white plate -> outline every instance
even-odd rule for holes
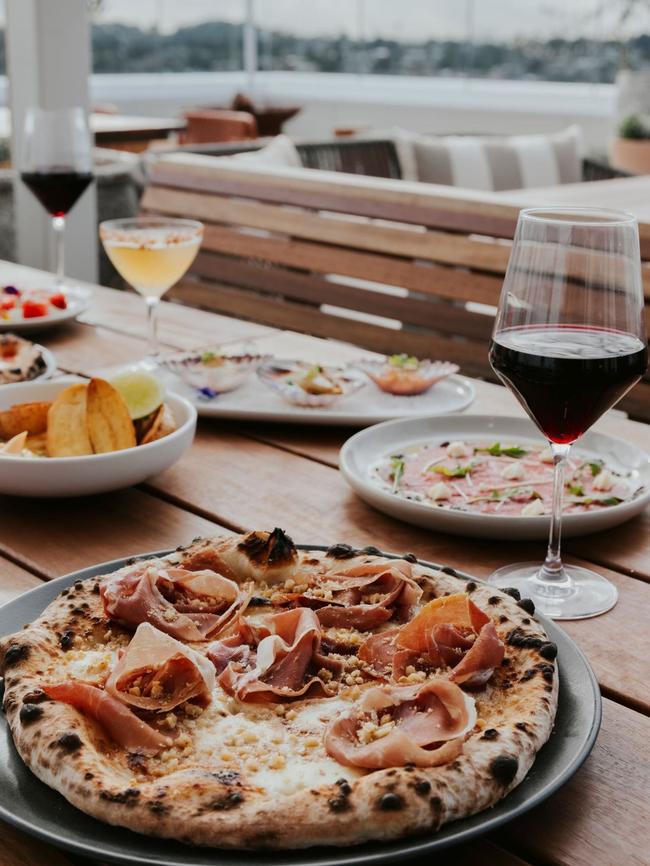
[[[34,344],[35,348],[39,350],[45,363],[45,368],[39,375],[32,379],[26,380],[24,382],[10,383],[0,383],[0,388],[5,388],[15,384],[27,384],[31,382],[43,381],[43,380],[51,378],[57,368],[56,362],[54,356],[50,350],[39,344]]]
[[[90,290],[77,287],[67,287],[63,290],[69,304],[65,310],[53,309],[47,316],[27,319],[14,319],[6,320],[0,319],[0,332],[26,333],[42,331],[74,319],[88,308],[92,294]],[[56,288],[48,286],[44,290],[52,293],[56,293]]]
[[[412,397],[399,397],[384,393],[373,383],[369,381],[356,392],[342,398],[329,407],[309,408],[290,405],[276,392],[264,384],[253,373],[241,387],[231,392],[222,394],[212,400],[202,400],[176,377],[167,381],[173,381],[173,388],[193,402],[199,415],[218,418],[327,425],[366,426],[390,419],[420,416],[436,416],[460,411],[470,405],[475,396],[475,389],[470,381],[460,376],[453,375],[438,383],[423,395]]]
[[[66,497],[96,494],[128,487],[168,468],[177,461],[192,443],[197,418],[195,409],[186,399],[169,392],[165,399],[173,414],[178,426],[174,432],[156,441],[136,447],[108,453],[77,457],[49,458],[28,458],[0,456],[0,493],[21,496],[48,497]],[[7,385],[0,389],[0,411],[16,403],[53,400],[60,391],[72,382],[85,381],[77,377],[68,376],[47,382],[36,382]]]
[[[514,540],[544,539],[548,536],[549,516],[528,517],[494,514],[472,514],[406,500],[380,488],[371,478],[371,467],[383,457],[414,445],[454,440],[492,440],[520,444],[545,442],[531,420],[520,418],[463,415],[436,419],[424,418],[392,421],[369,428],[354,435],[343,446],[340,453],[340,468],[347,481],[366,502],[391,516],[416,525],[453,534]],[[596,511],[564,515],[563,520],[563,536],[574,536],[590,534],[621,524],[641,512],[650,500],[650,456],[634,445],[604,434],[588,431],[576,446],[576,453],[605,460],[616,471],[630,472],[644,489],[634,499]]]

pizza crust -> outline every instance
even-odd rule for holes
[[[128,643],[130,632],[105,620],[98,592],[100,577],[77,583],[60,594],[34,624],[0,642],[5,680],[5,710],[18,752],[35,775],[83,811],[103,821],[143,833],[193,844],[232,848],[300,848],[315,845],[347,845],[426,832],[494,805],[522,781],[551,731],[557,706],[558,678],[554,649],[541,626],[517,600],[497,589],[415,564],[413,573],[425,591],[423,600],[464,590],[491,617],[507,647],[506,661],[483,690],[475,694],[479,719],[459,758],[449,764],[427,769],[404,767],[368,772],[340,766],[318,745],[294,765],[291,736],[300,747],[314,737],[310,724],[317,730],[319,703],[328,718],[341,708],[339,698],[292,702],[280,716],[272,709],[244,708],[244,714],[262,714],[250,724],[259,731],[287,730],[287,742],[250,747],[278,762],[277,755],[285,755],[285,767],[264,766],[264,773],[251,771],[249,761],[236,770],[223,762],[221,741],[215,747],[212,766],[199,747],[200,759],[192,763],[192,743],[202,744],[200,733],[191,734],[187,757],[177,758],[178,748],[153,761],[126,753],[109,741],[99,725],[69,705],[48,700],[39,687],[77,669],[83,677],[100,677],[117,650]],[[286,553],[275,562],[246,560],[245,577],[267,586],[295,574],[337,564],[336,558],[308,551],[289,557]],[[170,556],[171,560],[198,569],[226,563],[233,574],[242,561],[237,539],[200,540]],[[210,716],[184,722],[183,732],[209,729]],[[346,555],[343,567],[379,559],[375,554]],[[221,697],[212,707],[218,739]],[[301,712],[313,718],[299,730]]]

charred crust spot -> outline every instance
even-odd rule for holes
[[[515,722],[515,727],[519,730],[524,732],[528,732],[528,726],[526,722],[517,722],[516,724]]]
[[[414,564],[418,562],[416,555],[410,552],[406,553],[402,556],[403,560],[412,564]]]
[[[489,728],[484,731],[482,735],[481,739],[490,741],[499,738],[499,731],[493,728]]]
[[[502,590],[503,592],[511,597],[517,601],[518,601],[522,598],[518,589],[514,587],[507,587]]]
[[[69,753],[72,753],[79,750],[83,745],[79,736],[73,732],[66,732],[58,738],[57,743],[63,750]]]
[[[128,788],[120,792],[116,792],[100,791],[100,798],[110,803],[131,805],[140,797],[140,790],[136,788]]]
[[[343,812],[351,808],[348,798],[342,794],[329,798],[327,802],[330,810],[336,813]]]
[[[46,693],[41,689],[37,688],[25,694],[22,699],[23,704],[37,704],[47,700],[48,699]]]
[[[78,592],[79,591],[81,591],[84,587],[84,585],[82,581],[79,580],[74,582],[74,590]]]
[[[254,596],[249,600],[249,606],[268,606],[272,605],[271,600],[264,597]]]
[[[508,755],[502,755],[493,759],[490,765],[490,771],[496,781],[505,786],[509,785],[515,777],[518,769],[518,758]]]
[[[501,603],[501,598],[498,596],[490,596],[488,600],[488,604],[492,605],[496,605]]]
[[[405,804],[403,798],[399,795],[393,792],[389,792],[382,795],[377,801],[377,805],[380,810],[387,811],[397,811],[403,809]]]
[[[73,630],[67,630],[59,636],[59,644],[63,650],[68,650],[72,645],[74,641],[75,636]]]
[[[98,595],[100,592],[100,587],[99,583],[95,583],[92,588],[91,591],[93,594]]]
[[[506,667],[510,665],[511,664],[511,660],[508,656],[504,656],[504,657],[501,662],[501,666]]]
[[[332,545],[327,551],[326,555],[336,559],[345,559],[354,557],[356,552],[350,545],[342,543]]]
[[[165,804],[161,802],[157,801],[153,801],[148,804],[148,809],[153,815],[160,816],[167,814],[169,811],[169,807]]]
[[[551,685],[546,685],[545,688],[546,692],[551,693],[553,692],[553,686]]]
[[[320,560],[316,558],[311,558],[304,561],[309,565],[316,565],[320,564]]]
[[[531,622],[530,618],[526,617],[521,620],[522,624],[529,625]]]
[[[419,779],[414,782],[412,786],[414,790],[418,795],[423,796],[428,795],[431,789],[431,784],[428,780],[424,779]]]
[[[499,622],[501,623],[505,623],[508,619],[509,618],[505,615],[503,614],[499,616]]]
[[[147,764],[145,756],[140,753],[134,752],[129,752],[127,755],[127,765],[134,771],[146,772],[147,768]]]
[[[348,796],[352,793],[352,788],[348,781],[344,777],[335,782],[339,789],[342,795]]]
[[[84,774],[84,779],[88,781],[92,780],[94,778],[94,774],[92,772],[88,771]]]
[[[536,668],[530,668],[525,671],[522,675],[520,679],[521,682],[526,682],[534,678],[537,672]]]
[[[545,643],[541,639],[530,635],[526,635],[519,627],[515,627],[507,636],[507,643],[512,646],[521,648],[534,649],[538,649]]]
[[[23,661],[28,657],[29,651],[28,645],[24,644],[12,643],[5,652],[4,661],[6,668],[17,664]]]
[[[227,811],[240,805],[245,800],[244,795],[241,791],[233,790],[223,796],[215,798],[208,803],[206,808],[213,811]]]
[[[473,581],[468,581],[466,584],[465,588],[465,592],[469,594],[470,593],[474,592],[477,588],[477,584]]]
[[[360,550],[360,553],[376,556],[381,556],[382,552],[376,546],[370,545]]]
[[[433,811],[439,813],[442,809],[442,801],[440,797],[434,795],[429,801],[430,806]]]
[[[440,568],[441,572],[450,576],[454,577],[458,577],[458,575],[455,569],[451,567],[447,566],[444,566]]]
[[[535,612],[535,606],[533,601],[529,598],[524,598],[518,601],[518,606],[526,612],[532,616]]]
[[[19,712],[19,716],[20,722],[24,725],[28,725],[40,719],[43,715],[43,708],[35,704],[28,703],[22,706]]]
[[[544,679],[548,684],[553,682],[555,670],[554,665],[547,663],[541,663],[536,666],[542,675]]]
[[[238,782],[240,777],[238,772],[231,770],[220,770],[211,774],[216,778],[222,783],[226,785],[232,785]]]
[[[64,597],[68,595],[69,594],[69,590],[66,588],[61,591],[60,596]]]
[[[129,566],[136,564],[138,562],[138,558],[136,557],[129,557],[125,562],[126,565]]]
[[[244,552],[252,562],[274,565],[292,562],[297,555],[294,541],[281,529],[277,527],[270,533],[262,532],[250,532],[237,544],[238,549]]]
[[[557,656],[557,646],[555,643],[548,641],[550,642],[544,642],[539,648],[539,655],[543,658],[549,661],[554,660]]]

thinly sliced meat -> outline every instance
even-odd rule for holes
[[[132,627],[146,621],[164,632],[181,640],[202,641],[214,638],[228,626],[245,609],[252,594],[252,587],[242,588],[235,582],[211,570],[193,571],[159,562],[146,562],[108,576],[101,584],[100,591],[106,615]]]
[[[242,643],[242,638],[239,632],[228,637],[214,642],[209,646],[206,654],[208,659],[212,662],[217,674],[221,674],[228,666],[232,662],[237,662],[244,668],[249,665],[252,666],[255,660],[251,658],[252,649],[247,643]]]
[[[426,604],[409,623],[402,628],[399,638],[399,645],[406,649],[411,649],[421,651],[427,648],[432,628],[437,625],[449,625],[459,628],[463,628],[478,633],[484,624],[489,621],[489,617],[473,603],[467,594],[462,593],[440,597]]]
[[[354,628],[365,631],[372,630],[392,618],[400,620],[408,619],[412,609],[423,593],[411,576],[411,566],[407,561],[397,560],[388,562],[368,563],[320,576],[316,590],[301,597],[301,603],[316,609],[319,620],[324,627]]]
[[[378,686],[365,692],[357,710],[330,723],[325,734],[325,748],[330,755],[343,765],[374,770],[409,764],[422,767],[431,767],[449,762],[460,754],[465,735],[475,726],[476,712],[473,700],[454,684],[444,679],[437,679],[418,686]]]
[[[148,623],[140,623],[134,636],[109,675],[105,688],[108,693],[127,704],[143,709],[154,711],[168,711],[190,699],[196,699],[204,705],[210,702],[215,683],[214,667],[204,656],[158,630]]]
[[[52,699],[69,704],[99,723],[114,742],[128,750],[153,755],[170,746],[170,740],[140,719],[129,708],[100,688],[83,683],[70,682],[42,686],[44,692]]]
[[[505,651],[504,644],[500,639],[492,622],[488,622],[482,628],[472,646],[450,674],[450,680],[467,687],[478,688],[484,685],[490,678],[495,668],[499,666],[504,657]]]
[[[316,676],[309,676],[309,668],[317,670],[323,667],[340,672],[342,664],[320,653],[321,635],[320,623],[315,613],[307,608],[296,608],[271,616],[263,626],[247,634],[248,639],[259,639],[254,651],[248,644],[248,653],[237,643],[245,634],[219,641],[208,648],[208,656],[219,667],[230,653],[231,659],[218,675],[218,682],[227,692],[242,701],[268,701],[300,697],[311,690],[325,693],[322,681]]]

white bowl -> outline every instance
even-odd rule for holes
[[[114,452],[77,457],[46,458],[0,457],[0,493],[21,496],[48,497],[69,497],[103,493],[135,485],[173,465],[191,445],[195,433],[197,412],[188,400],[169,392],[165,401],[170,408],[178,426],[174,432],[154,442]],[[66,376],[52,381],[5,385],[0,391],[0,411],[15,404],[34,401],[51,401],[70,383],[84,380],[77,377]]]
[[[533,516],[469,513],[407,500],[381,488],[373,478],[372,470],[377,461],[392,453],[428,442],[486,439],[503,442],[545,444],[541,434],[529,419],[499,416],[450,415],[445,417],[404,419],[377,424],[356,434],[346,441],[340,452],[339,464],[343,475],[360,497],[375,508],[403,521],[422,527],[457,535],[510,540],[545,540],[548,536],[550,519],[548,515]],[[639,494],[630,500],[595,511],[562,515],[562,537],[572,537],[600,532],[623,523],[643,511],[650,501],[650,457],[638,447],[623,440],[590,430],[576,443],[575,452],[603,460],[617,471],[630,474],[641,487]]]

